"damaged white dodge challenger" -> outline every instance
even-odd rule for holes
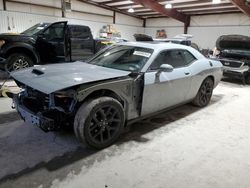
[[[73,126],[75,134],[79,141],[98,149],[106,147],[116,141],[126,125],[143,117],[144,118],[157,112],[190,102],[198,106],[203,107],[209,103],[213,90],[222,78],[222,65],[219,61],[211,60],[206,58],[193,48],[187,46],[168,43],[149,43],[131,42],[112,46],[100,52],[87,62],[80,62],[59,64],[34,67],[11,73],[11,76],[22,90],[19,94],[9,94],[13,99],[15,107],[21,116],[25,121],[37,126],[46,131],[50,131],[57,130],[65,126]]]

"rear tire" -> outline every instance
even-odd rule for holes
[[[197,94],[195,98],[192,103],[196,106],[201,107],[207,106],[210,101],[210,100],[212,96],[213,91],[214,83],[212,79],[212,78],[209,77],[207,78],[203,81]]]
[[[246,84],[250,85],[250,72],[248,72],[245,78],[245,80]]]
[[[7,62],[8,60],[6,67],[6,71],[10,72],[26,68],[31,67],[33,66],[33,62],[31,58],[25,54],[23,53],[15,53],[13,54],[12,54],[8,57]]]
[[[96,99],[91,100],[84,103],[82,105],[77,112],[74,122],[74,131],[77,138],[80,142],[86,144],[86,145],[97,149],[101,149],[109,146],[115,142],[119,137],[123,130],[125,121],[125,116],[123,108],[120,102],[113,98],[109,97],[101,97]]]

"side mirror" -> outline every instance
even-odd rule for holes
[[[162,64],[156,74],[158,76],[159,76],[161,72],[172,72],[174,68],[173,67],[172,65],[168,64]]]
[[[162,64],[156,74],[156,76],[158,76],[162,73],[160,72],[172,72],[174,68],[173,67],[172,65],[168,64]]]
[[[45,34],[44,33],[40,33],[36,36],[38,36],[38,38],[43,39],[45,39]]]

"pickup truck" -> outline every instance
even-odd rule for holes
[[[94,55],[98,51],[105,45],[102,40],[94,40],[90,29],[88,26],[78,25],[70,25],[65,21],[60,22],[50,23],[40,23],[35,25],[30,28],[19,34],[12,33],[0,34],[0,59],[4,58],[6,61],[1,60],[0,65],[0,69],[3,70],[12,71],[33,66],[33,65],[38,64],[54,63],[63,62],[70,62],[78,60],[85,60]]]

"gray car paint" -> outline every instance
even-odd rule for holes
[[[74,63],[47,65],[34,67],[14,72],[11,73],[11,76],[16,80],[26,85],[44,93],[47,94],[74,86],[98,81],[103,80],[112,79],[129,75],[131,73],[129,72],[93,65],[79,61]],[[34,70],[41,71],[41,75],[36,74],[32,72]]]
[[[33,68],[11,74],[15,79],[33,88],[46,93],[54,92],[60,90],[64,90],[73,86],[79,86],[76,90],[77,101],[83,101],[93,92],[103,90],[110,90],[117,94],[125,102],[124,109],[126,112],[126,119],[129,120],[150,114],[150,113],[160,111],[163,107],[167,108],[173,105],[180,104],[195,97],[202,82],[206,77],[212,75],[214,78],[214,85],[216,86],[220,80],[222,75],[221,67],[222,67],[221,63],[217,61],[213,61],[212,67],[207,59],[196,50],[186,46],[173,44],[157,44],[135,43],[124,43],[123,45],[137,46],[154,49],[153,53],[141,71],[141,75],[137,77],[128,76],[131,72],[117,70],[78,62],[71,64],[62,64],[36,67],[36,69],[43,71],[45,73],[39,76],[32,73]],[[148,74],[148,68],[160,52],[167,49],[185,49],[191,52],[199,61],[193,63],[189,70],[191,74],[191,83],[186,83],[190,86],[189,91],[184,93],[185,99],[182,97],[176,97],[174,104],[166,104],[169,102],[164,98],[168,97],[169,92],[163,89],[169,84],[173,85],[169,89],[173,88],[175,86],[174,82],[182,77],[180,71],[178,74],[174,69],[172,73],[176,73],[174,81],[165,79],[166,82],[158,83],[155,74]],[[176,93],[183,93],[181,81],[172,96],[174,97]],[[163,97],[165,102],[157,106],[156,101],[161,102]],[[148,96],[154,96],[158,93],[158,97],[152,100]],[[155,83],[156,88],[146,88]],[[77,82],[74,78],[82,78],[83,80]],[[161,77],[163,77],[165,73],[162,73]]]

